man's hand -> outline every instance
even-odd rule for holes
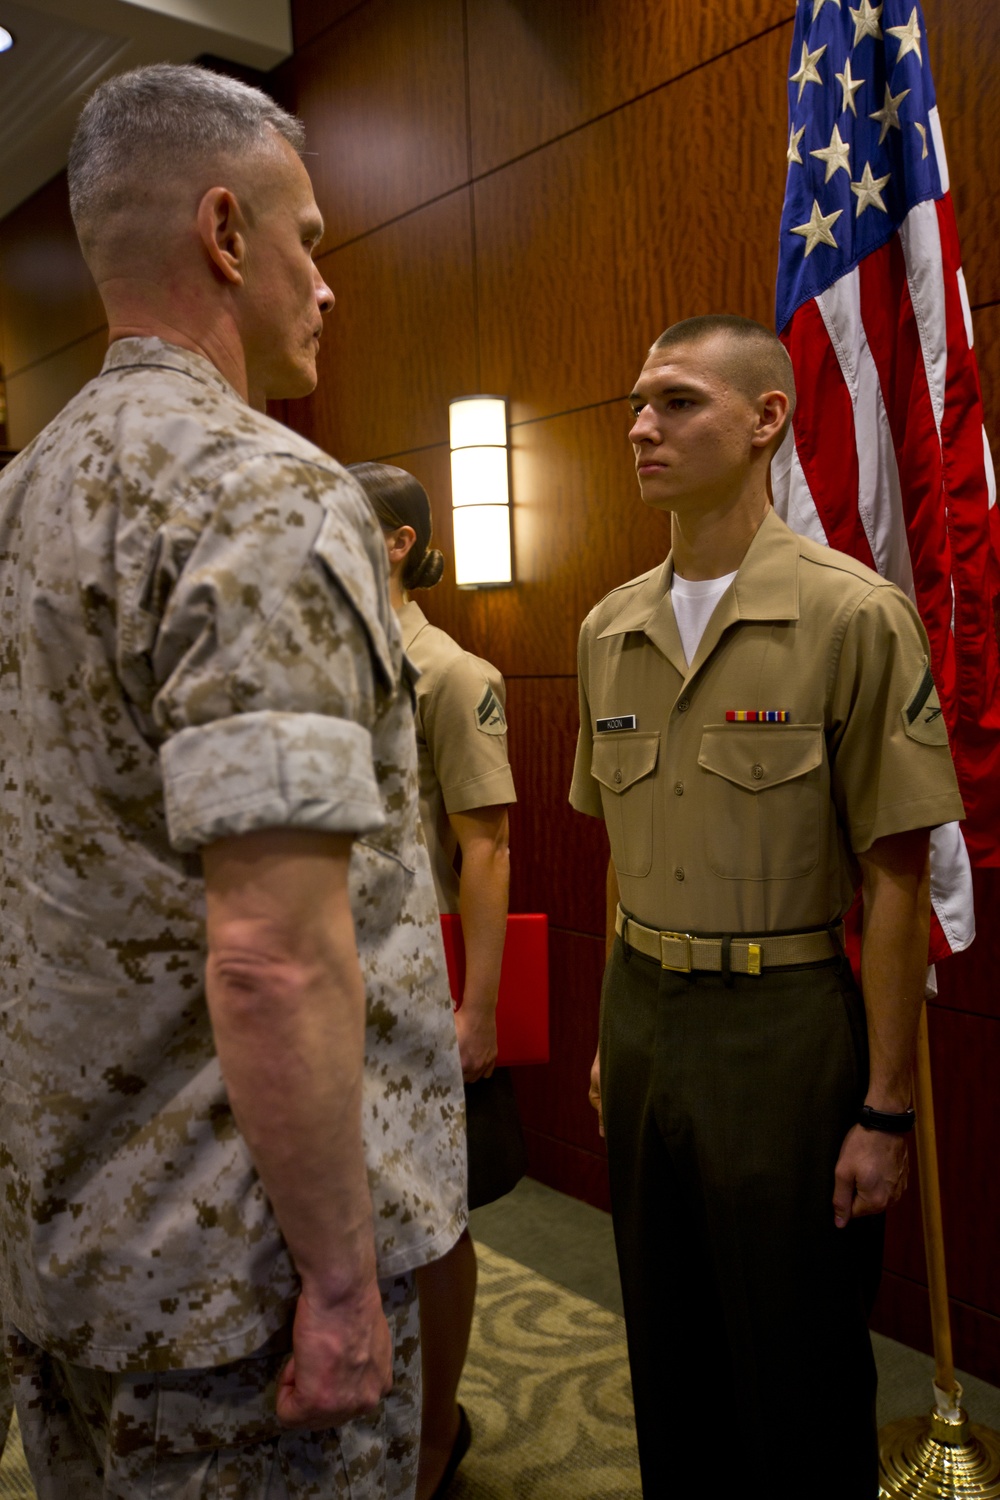
[[[479,1009],[469,1003],[464,1003],[455,1014],[455,1021],[463,1079],[467,1084],[492,1075],[496,1064],[497,1052],[497,1033],[494,1007]]]
[[[604,1137],[605,1133],[601,1098],[600,1075],[600,1059],[598,1051],[595,1055],[590,1074],[589,1101],[598,1114],[600,1136]]]
[[[851,1218],[880,1213],[900,1198],[906,1186],[909,1166],[906,1144],[902,1137],[868,1129],[856,1124],[845,1137],[835,1170],[835,1189],[833,1197],[835,1223],[838,1228],[844,1228]]]
[[[345,1421],[371,1412],[391,1389],[393,1356],[391,1335],[383,1311],[377,1283],[372,1281],[357,1296],[346,1298],[326,1309],[311,1301],[304,1291],[297,1301],[293,1332],[293,1353],[280,1375],[276,1404],[278,1419],[286,1427],[320,1430],[341,1425]]]

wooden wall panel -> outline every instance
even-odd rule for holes
[[[602,937],[605,923],[605,876],[609,846],[602,821],[577,813],[569,806],[568,795],[577,736],[578,716],[576,684],[573,678],[514,678],[508,679],[509,754],[519,800],[510,814],[512,860],[511,911],[545,911],[554,927]]]
[[[784,76],[789,29],[781,28],[624,109],[476,184],[475,194],[483,389],[510,394],[513,422],[625,396],[649,346],[664,328],[679,318],[704,312],[733,311],[771,323],[786,149]],[[753,120],[752,128],[733,130],[733,114]]]
[[[951,181],[950,188],[957,216],[964,270],[973,306],[1000,298],[1000,258],[996,252],[1000,237],[1000,157],[995,150],[983,150],[984,142],[995,141],[1000,133],[1000,92],[997,87],[996,60],[1000,50],[1000,8],[990,0],[926,0],[923,9]]]
[[[888,1270],[883,1277],[871,1325],[876,1330],[931,1355],[933,1348],[926,1287]],[[1000,1385],[1000,1320],[976,1307],[951,1299],[951,1322],[955,1361],[958,1369],[973,1373],[986,1380]],[[970,1414],[973,1420],[978,1420],[974,1407]]]
[[[285,100],[303,119],[307,128],[308,162],[327,227],[326,244],[337,246],[460,185],[467,177],[466,102],[462,0],[436,0],[432,6],[416,0],[372,0],[323,34],[297,58]]]
[[[597,1043],[601,978],[604,962],[604,946],[602,940],[554,930],[550,931],[550,1063],[515,1070],[515,1086],[524,1127],[596,1157],[603,1155],[603,1143],[598,1133],[596,1115],[588,1101],[589,1074]]]
[[[337,21],[369,2],[369,0],[292,0],[291,8],[294,45],[296,54],[300,53],[310,41]]]
[[[983,396],[986,430],[990,442],[995,464],[1000,471],[1000,302],[981,308],[973,314],[974,348],[978,364]]]
[[[105,314],[95,286],[81,255],[70,215],[65,174],[60,174],[13,212],[0,225],[0,280],[4,284],[5,366],[8,376],[105,325]]]
[[[531,1128],[524,1128],[524,1134],[527,1151],[528,1175],[541,1182],[606,1212],[611,1211],[606,1154],[598,1155],[568,1144],[562,1139]]]
[[[713,57],[732,50],[792,15],[794,0],[704,0],[693,6],[686,0],[635,0],[626,7],[584,0],[468,0],[473,172],[484,173],[656,87]]]
[[[390,455],[448,442],[448,400],[477,390],[471,236],[467,191],[438,201],[358,242],[321,256],[319,264],[338,301],[328,317],[320,353],[318,390],[313,398],[288,403],[290,423],[345,463]]]
[[[100,372],[107,349],[107,328],[99,328],[95,333],[11,376],[7,382],[8,404],[8,438],[11,448],[24,448],[82,387]]]
[[[973,870],[974,908],[977,914],[977,936],[970,948],[937,966],[938,992],[935,1008],[1000,1020],[1000,928],[996,919],[1000,911],[1000,869]]]
[[[578,628],[587,612],[608,590],[659,563],[669,549],[669,522],[663,513],[649,510],[640,499],[629,438],[630,414],[624,400],[511,428],[514,547],[517,588],[495,595],[490,612],[491,647],[502,672],[528,675],[575,674]],[[630,387],[642,360],[626,375]]]

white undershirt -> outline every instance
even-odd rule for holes
[[[736,576],[736,571],[717,578],[694,581],[683,578],[675,570],[672,575],[671,588],[672,604],[687,664],[692,664],[705,629],[719,600]]]

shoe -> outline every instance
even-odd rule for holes
[[[454,1477],[471,1444],[472,1436],[471,1426],[464,1407],[458,1403],[459,1421],[458,1429],[450,1455],[440,1480],[430,1500],[443,1500]]]

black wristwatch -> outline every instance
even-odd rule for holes
[[[903,1135],[912,1130],[915,1122],[915,1112],[912,1107],[902,1113],[890,1113],[878,1111],[868,1105],[864,1105],[861,1110],[858,1123],[864,1128],[894,1135]]]

